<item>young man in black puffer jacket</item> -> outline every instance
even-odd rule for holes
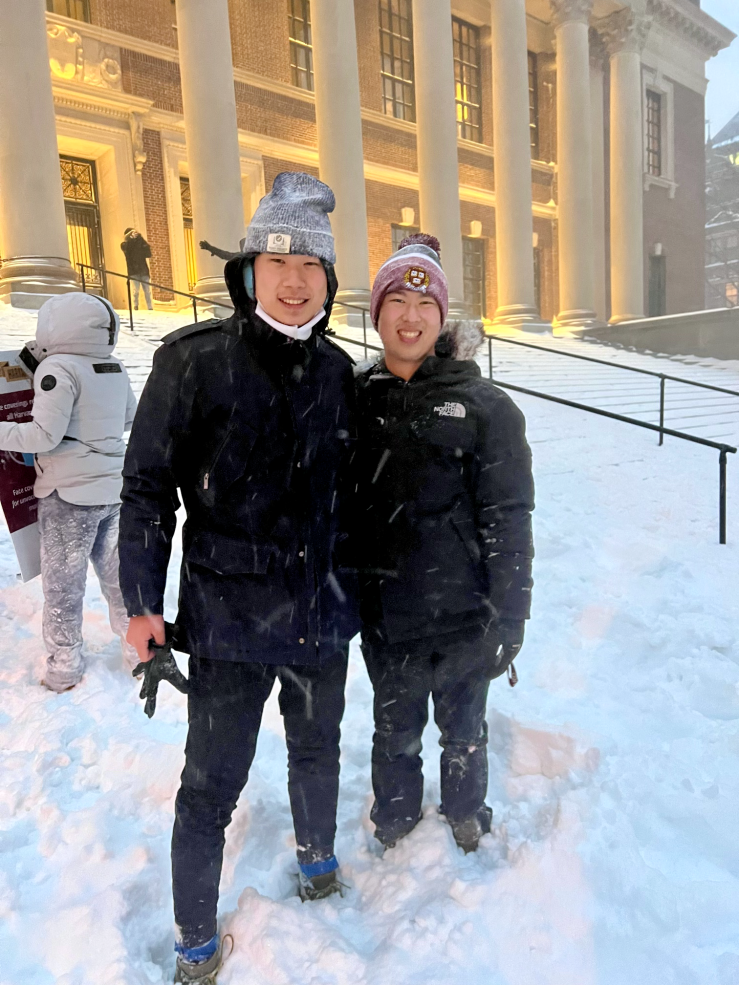
[[[441,808],[459,845],[469,852],[490,829],[492,810],[484,803],[488,780],[486,704],[490,680],[507,672],[515,683],[512,663],[522,644],[531,595],[533,480],[523,415],[507,395],[483,378],[472,358],[482,339],[480,328],[463,323],[442,330],[449,305],[447,283],[439,261],[437,240],[422,234],[408,238],[378,273],[372,293],[371,315],[385,346],[385,358],[358,378],[359,462],[357,528],[360,533],[361,606],[364,656],[375,691],[375,728],[372,764],[375,801],[371,814],[379,841],[390,847],[420,820],[423,789],[421,739],[428,716],[428,695],[433,695],[435,720],[441,731]]]

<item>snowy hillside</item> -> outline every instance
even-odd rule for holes
[[[223,929],[235,935],[235,951],[218,979],[224,985],[734,985],[739,981],[739,598],[739,468],[731,455],[729,474],[729,546],[717,545],[718,453],[669,439],[660,450],[654,435],[528,398],[519,399],[529,424],[537,482],[535,600],[514,690],[502,678],[490,689],[490,792],[495,827],[476,855],[463,856],[438,816],[438,732],[430,725],[425,736],[426,817],[412,835],[381,857],[369,824],[370,791],[371,691],[358,648],[353,649],[345,719],[337,849],[347,893],[305,905],[295,895],[294,839],[287,797],[285,752],[275,695],[268,704],[252,776],[228,832],[221,905]],[[91,574],[85,617],[89,671],[78,689],[58,696],[38,686],[44,663],[40,584],[19,585],[9,537],[3,526],[0,539],[0,985],[142,985],[171,981],[174,967],[168,845],[186,729],[184,698],[164,684],[154,720],[146,718],[111,632],[97,585]],[[122,343],[120,353],[141,385],[154,352],[155,329]],[[0,343],[6,349],[33,333],[32,315],[0,313]],[[167,596],[172,616],[176,599],[175,558]]]

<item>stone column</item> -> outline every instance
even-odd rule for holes
[[[50,295],[80,289],[70,262],[57,142],[43,0],[0,3],[0,240],[3,250],[3,264],[0,270],[0,298],[20,307],[38,308]]]
[[[598,325],[595,310],[593,249],[594,230],[593,221],[592,154],[589,61],[589,32],[588,21],[594,0],[550,0],[556,37],[557,63],[557,131],[559,247],[559,289],[560,311],[554,323],[556,328],[583,331]]]
[[[368,236],[356,30],[353,3],[345,0],[312,0],[311,7],[316,113],[320,174],[321,179],[334,190],[337,206],[331,218],[337,257],[336,269],[339,286],[337,301],[369,308],[370,293]],[[361,314],[345,308],[347,322],[361,324]]]
[[[443,266],[449,283],[450,311],[452,316],[465,317],[463,267],[457,143],[457,130],[451,0],[413,0],[413,28],[420,213],[421,231],[436,236],[441,244]]]
[[[243,206],[234,84],[227,0],[176,0],[180,70],[195,243],[205,240],[223,249],[236,251],[244,234]],[[197,250],[198,279],[193,292],[216,300],[229,298],[223,275],[224,262],[202,250]]]
[[[632,7],[622,9],[599,23],[599,29],[604,36],[610,56],[610,223],[611,245],[611,324],[644,318],[643,177],[643,147],[641,53],[651,22],[640,10]]]
[[[591,117],[593,193],[593,253],[595,310],[598,320],[605,323],[607,317],[606,268],[605,175],[605,125],[604,102],[604,64],[606,55],[604,46],[599,34],[592,28],[590,34],[590,95]]]
[[[494,166],[496,205],[496,239],[498,306],[494,320],[496,328],[540,331],[548,327],[541,319],[535,304],[533,257],[533,235],[527,46],[525,0],[491,0],[493,80]]]

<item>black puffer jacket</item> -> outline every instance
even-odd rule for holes
[[[533,481],[523,415],[508,396],[482,377],[475,361],[429,356],[408,383],[389,373],[381,362],[358,378],[359,472],[357,522],[360,550],[362,617],[364,631],[391,643],[423,638],[481,622],[487,626],[499,619],[523,620],[529,616],[531,588]]]
[[[355,577],[340,570],[336,560],[347,534],[347,486],[355,436],[353,380],[348,356],[318,334],[305,343],[290,340],[258,319],[243,287],[243,256],[226,265],[227,280],[238,313],[229,319],[191,326],[169,336],[157,353],[137,411],[125,462],[120,535],[121,584],[129,615],[161,612],[179,489],[186,509],[178,620],[178,647],[194,655],[218,659],[313,665],[350,639],[358,630]],[[329,267],[330,298],[337,286]],[[316,327],[320,334],[329,318]]]

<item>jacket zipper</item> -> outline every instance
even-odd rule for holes
[[[208,491],[210,476],[216,465],[231,433],[235,429],[235,425],[231,424],[227,430],[226,434],[218,448],[214,458],[211,463],[209,471],[204,474],[203,479],[203,489]]]

